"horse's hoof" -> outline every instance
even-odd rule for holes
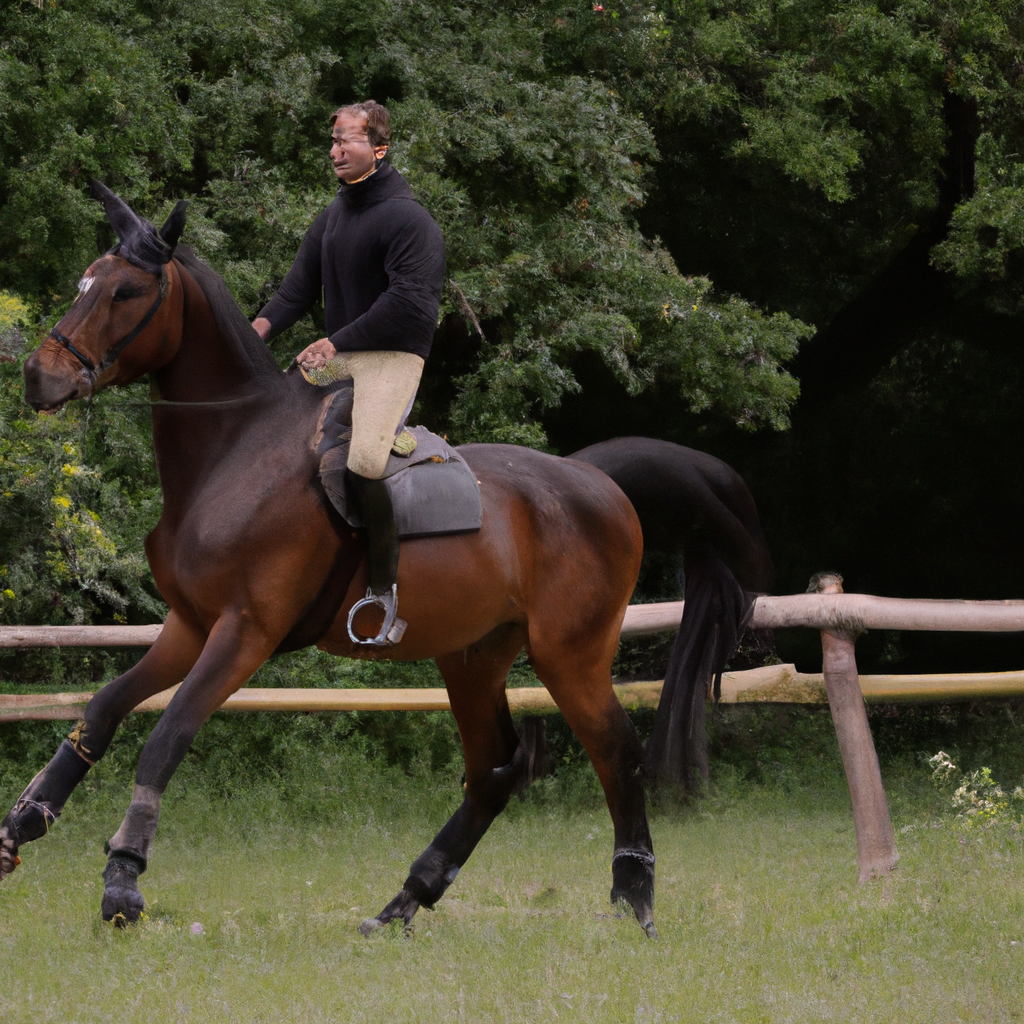
[[[390,922],[381,920],[380,918],[369,918],[362,921],[358,928],[359,933],[365,937],[369,936],[375,931],[383,927]],[[411,923],[403,923],[403,936],[410,940],[414,935],[414,925]],[[401,920],[394,918],[390,920]]]
[[[145,907],[144,899],[138,890],[119,887],[105,890],[101,905],[102,921],[111,923],[116,927],[123,928],[138,922]]]
[[[657,936],[653,921],[654,889],[654,855],[648,851],[637,848],[617,850],[613,858],[613,885],[611,893],[611,900],[617,911],[617,916],[623,916],[632,911],[646,936],[652,938]]]
[[[0,880],[11,874],[22,861],[17,852],[18,846],[9,828],[5,826],[0,829]]]
[[[141,871],[141,865],[134,857],[112,855],[103,874],[105,889],[101,905],[102,920],[121,928],[138,922],[145,907],[145,901],[137,885],[137,879]]]
[[[397,920],[401,921],[404,933],[408,938],[412,933],[412,921],[420,905],[419,901],[404,888],[381,912],[376,918],[365,919],[359,926],[358,930],[363,936],[367,936],[390,922]]]

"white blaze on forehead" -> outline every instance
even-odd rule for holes
[[[78,291],[80,295],[88,292],[95,280],[95,278],[91,276],[85,276],[78,282]]]

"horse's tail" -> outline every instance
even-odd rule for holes
[[[717,698],[722,673],[750,619],[755,598],[772,587],[774,570],[752,497],[740,476],[723,462],[703,453],[667,442],[643,438],[619,438],[578,451],[571,458],[591,464],[611,477],[630,499],[639,517],[647,549],[682,554],[685,577],[684,615],[671,652],[653,730],[646,747],[647,770],[653,776],[674,780],[694,791],[708,778],[707,736],[704,727],[705,700],[712,685]]]

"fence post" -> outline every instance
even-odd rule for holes
[[[855,659],[855,643],[860,630],[834,628],[821,631],[824,682],[851,797],[856,836],[860,881],[887,874],[899,860],[880,772],[880,768],[867,717]],[[842,578],[839,574],[819,573],[812,578],[807,592],[842,594]]]

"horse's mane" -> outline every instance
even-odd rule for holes
[[[271,379],[279,382],[281,373],[268,348],[258,336],[221,277],[211,268],[200,260],[188,246],[179,244],[175,250],[174,256],[195,280],[207,298],[217,327],[221,335],[251,368],[254,375],[260,383],[269,383]]]

